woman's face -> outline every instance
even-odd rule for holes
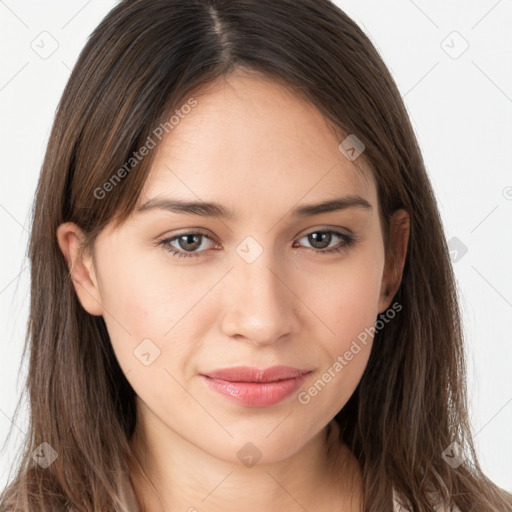
[[[168,432],[221,459],[237,462],[247,452],[267,463],[290,456],[311,440],[346,403],[360,380],[372,347],[371,327],[391,302],[384,296],[385,258],[375,184],[367,168],[365,179],[338,147],[340,141],[317,110],[275,82],[233,75],[196,97],[197,103],[162,140],[138,205],[147,206],[134,214],[117,230],[107,227],[95,242],[94,259],[84,258],[86,272],[74,276],[77,293],[84,308],[92,314],[103,314],[117,359],[138,398],[138,415],[159,432]],[[263,369],[280,364],[308,372],[299,380],[288,379],[278,384],[228,384],[206,377],[216,370],[241,366]],[[354,205],[310,214],[298,212],[306,206],[358,196]],[[169,205],[175,201],[200,203],[198,207],[180,210]],[[206,203],[217,203],[219,208],[206,207]]]

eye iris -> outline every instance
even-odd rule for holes
[[[308,235],[308,240],[315,249],[322,249],[328,247],[330,243],[333,235],[329,232],[316,232]],[[320,240],[320,246],[315,245]],[[327,241],[325,244],[325,239]]]
[[[178,240],[179,245],[183,250],[188,251],[193,251],[200,247],[201,243],[201,234],[186,234],[179,237]],[[185,245],[181,242],[185,239]]]

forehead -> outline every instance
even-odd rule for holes
[[[271,203],[291,207],[294,202],[308,203],[349,194],[365,196],[373,204],[377,198],[372,173],[361,157],[353,163],[338,148],[344,137],[339,129],[330,124],[314,106],[285,85],[266,77],[248,76],[238,73],[220,79],[190,96],[196,101],[194,108],[175,112],[173,127],[162,139],[157,148],[152,167],[139,201],[139,205],[156,195],[169,194],[175,197],[207,201],[211,199],[230,205],[237,211],[241,204],[248,216],[260,212]]]

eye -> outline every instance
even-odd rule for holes
[[[203,246],[204,239],[213,242],[206,233],[198,232],[188,232],[158,241],[157,246],[163,247],[174,256],[179,257],[197,257],[208,248]],[[307,238],[309,243],[313,245],[312,250],[319,254],[326,254],[334,252],[340,252],[352,246],[356,241],[355,237],[333,230],[317,230],[304,235],[300,240]],[[337,238],[341,240],[332,247],[331,242]],[[294,242],[294,247],[298,247],[297,242]],[[203,250],[197,250],[202,247]]]
[[[195,251],[203,245],[203,239],[209,240],[211,243],[211,239],[207,234],[200,232],[191,232],[189,233],[183,233],[160,241],[157,245],[163,247],[174,256],[181,257],[197,257],[201,251],[197,252],[190,252]],[[179,247],[172,245],[173,241],[177,243]]]
[[[323,254],[335,252],[340,252],[348,248],[356,242],[355,237],[333,230],[317,230],[304,235],[301,239],[307,238],[308,243],[312,244],[311,250],[312,249],[319,254]],[[331,242],[337,238],[342,240],[333,246],[330,246]],[[293,247],[297,247],[296,242]]]

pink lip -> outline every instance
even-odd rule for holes
[[[221,369],[201,375],[211,389],[243,405],[254,407],[265,407],[278,403],[295,391],[302,385],[310,371],[286,366],[275,366],[265,369],[259,369],[252,367],[238,367]]]

